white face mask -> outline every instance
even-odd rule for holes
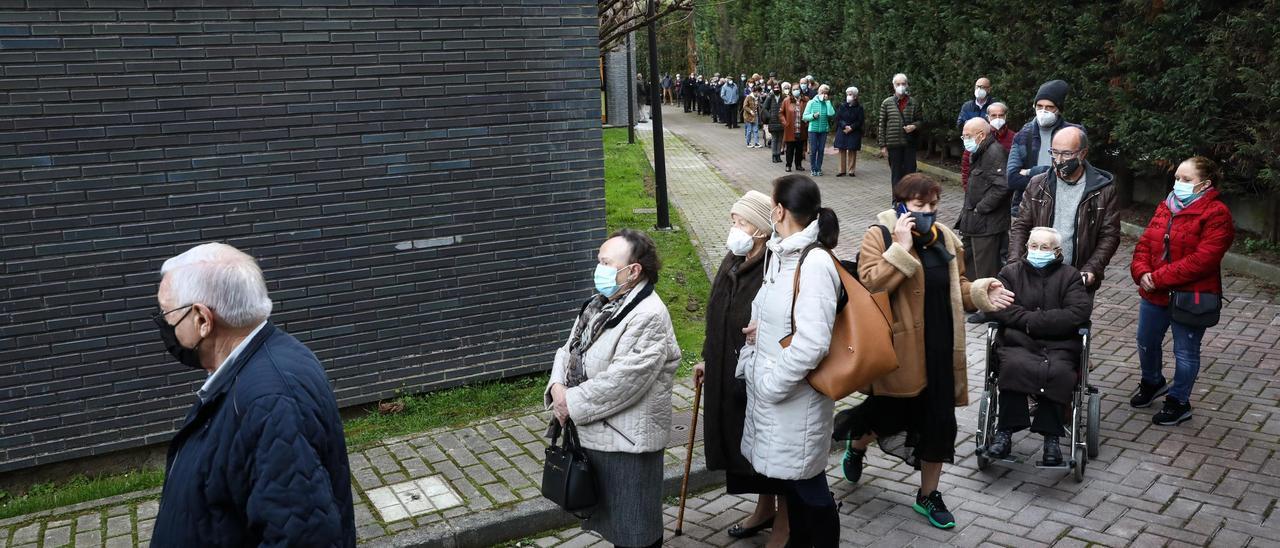
[[[975,89],[974,95],[976,99],[981,100],[986,98],[988,94],[986,90],[979,87]]]
[[[855,99],[855,95],[848,95],[847,94],[846,99],[849,104],[853,103]]]
[[[1057,114],[1046,110],[1038,110],[1036,116],[1037,123],[1042,127],[1052,127],[1057,121]]]
[[[1002,118],[992,119],[989,122],[992,127],[997,130],[1001,129],[1005,126],[1006,120]]]
[[[751,235],[739,228],[733,226],[729,233],[726,242],[726,248],[732,253],[737,256],[746,256],[754,246],[754,240]]]
[[[895,86],[895,92],[899,95],[906,95],[908,90],[908,86],[904,84]]]

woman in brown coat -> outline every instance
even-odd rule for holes
[[[771,197],[758,191],[750,191],[732,206],[730,216],[732,224],[726,246],[729,250],[715,276],[707,306],[706,333],[702,355],[704,362],[695,366],[695,382],[703,384],[704,404],[703,408],[705,453],[708,470],[726,470],[726,491],[732,494],[760,494],[755,511],[742,522],[732,526],[726,533],[735,538],[749,538],[764,529],[773,528],[768,546],[782,546],[789,536],[785,499],[784,483],[757,474],[742,453],[741,446],[747,401],[745,381],[735,376],[739,352],[746,342],[743,330],[751,319],[753,300],[762,284],[765,244],[772,232],[771,213],[773,207]]]
[[[788,96],[782,101],[779,113],[783,127],[783,141],[786,147],[786,153],[785,172],[791,172],[793,164],[797,171],[802,170],[808,131],[808,122],[803,121],[802,117],[809,99],[798,89],[792,89],[788,83],[783,83],[783,93]]]
[[[858,277],[872,291],[889,291],[894,320],[893,335],[899,368],[874,382],[865,402],[836,416],[833,436],[838,440],[849,440],[843,464],[846,478],[853,483],[859,479],[866,447],[875,440],[883,451],[899,457],[921,471],[921,483],[913,508],[927,517],[933,526],[946,529],[956,526],[937,489],[943,463],[953,461],[957,428],[954,407],[968,404],[963,311],[996,311],[1011,304],[1013,295],[992,277],[971,282],[964,277],[964,249],[953,230],[935,221],[941,186],[927,175],[916,173],[904,176],[894,188],[895,209],[882,212],[864,237],[858,266]]]

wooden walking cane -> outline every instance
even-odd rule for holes
[[[687,491],[691,466],[692,455],[694,447],[695,441],[698,418],[702,383],[695,381],[695,391],[690,429],[690,432],[680,496],[680,500],[677,521],[675,528],[674,535],[678,536],[682,535],[682,529],[683,519],[687,497]]]

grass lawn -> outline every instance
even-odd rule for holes
[[[683,355],[680,374],[685,377],[699,360],[704,336],[704,313],[710,285],[686,231],[655,231],[656,214],[634,212],[654,207],[652,170],[640,144],[628,145],[626,128],[604,130],[607,229],[631,228],[645,230],[656,241],[663,266],[656,291],[668,305]],[[345,426],[348,449],[357,450],[373,446],[382,439],[467,423],[481,417],[520,413],[541,403],[545,373],[505,380],[480,383],[418,395],[405,395],[395,400],[405,406],[400,413],[385,415],[373,413],[347,420]],[[34,486],[25,494],[14,497],[0,490],[0,519],[161,486],[163,482],[163,470],[153,469],[120,474],[91,477],[79,476],[63,482],[45,483]],[[670,219],[675,226],[685,226],[682,218],[673,207]]]

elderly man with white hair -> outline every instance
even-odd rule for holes
[[[961,137],[965,151],[970,154],[971,164],[969,183],[966,187],[964,203],[956,228],[962,232],[966,254],[966,273],[976,278],[994,277],[999,271],[1003,263],[1000,256],[1000,250],[1006,246],[1011,220],[1009,209],[1011,194],[1007,187],[1006,176],[1007,153],[994,137],[991,125],[982,117],[973,117],[965,123]]]
[[[891,171],[891,185],[896,185],[903,176],[916,172],[916,139],[923,124],[922,112],[918,101],[910,93],[908,80],[906,74],[898,73],[891,80],[895,92],[880,104],[878,135],[880,143],[880,157],[887,157]]]
[[[310,350],[268,320],[272,307],[262,272],[253,258],[229,245],[208,242],[164,262],[157,297],[159,309],[152,317],[169,354],[182,365],[209,373],[168,451],[165,483],[151,541],[154,546],[243,546],[247,545],[354,546],[356,541],[348,459],[336,400],[319,361]]]
[[[1063,260],[1061,233],[1054,229],[1042,226],[1031,229],[1025,258],[1004,268],[997,278],[1015,295],[1013,304],[1003,310],[986,313],[987,317],[1003,326],[997,351],[1000,365],[997,429],[986,451],[991,458],[1005,458],[1010,454],[1012,433],[1028,428],[1043,436],[1043,466],[1060,466],[1063,461],[1059,438],[1064,432],[1064,408],[1069,405],[1082,348],[1077,330],[1088,323],[1092,309],[1092,299],[1078,270]],[[1033,419],[1028,406],[1028,397],[1035,397],[1038,402]]]

